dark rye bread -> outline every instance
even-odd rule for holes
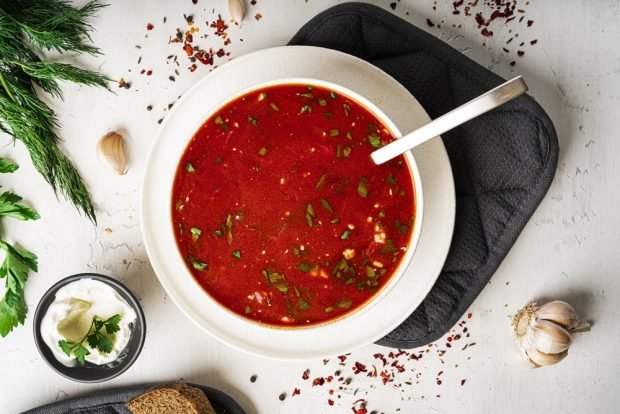
[[[215,414],[215,411],[203,391],[199,389],[183,383],[175,383],[156,387],[137,396],[125,404],[134,414]]]

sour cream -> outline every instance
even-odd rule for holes
[[[136,313],[114,288],[102,282],[88,278],[84,278],[66,285],[57,291],[54,302],[50,305],[41,323],[41,334],[44,341],[54,354],[55,358],[65,366],[75,366],[79,363],[74,356],[67,356],[58,345],[59,340],[77,341],[86,335],[95,316],[104,320],[116,314],[121,315],[120,330],[112,335],[113,347],[111,353],[103,353],[96,349],[91,349],[86,340],[82,343],[90,352],[85,359],[93,364],[102,365],[113,361],[117,359],[126,346],[130,338],[132,325],[136,318]]]

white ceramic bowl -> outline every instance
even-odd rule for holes
[[[200,327],[218,339],[236,348],[256,354],[279,359],[308,359],[343,353],[371,342],[388,333],[409,316],[431,287],[439,272],[449,245],[453,221],[453,201],[451,197],[453,190],[448,161],[442,146],[428,145],[425,163],[433,162],[442,186],[433,195],[434,204],[441,213],[431,210],[430,224],[436,232],[431,235],[426,230],[425,244],[436,248],[420,255],[421,264],[416,272],[407,266],[411,261],[422,230],[424,201],[422,193],[422,181],[415,161],[410,152],[405,155],[412,175],[416,194],[415,222],[409,248],[396,272],[386,286],[365,305],[340,319],[327,323],[293,329],[275,328],[252,322],[233,313],[210,297],[192,276],[178,250],[173,230],[171,211],[171,193],[177,166],[186,146],[200,126],[216,111],[228,102],[252,90],[274,84],[291,83],[312,84],[330,89],[347,96],[365,106],[398,138],[401,134],[397,127],[375,104],[349,88],[311,76],[302,78],[278,77],[278,73],[302,73],[308,65],[295,69],[285,65],[296,65],[298,61],[313,52],[344,59],[344,65],[361,65],[362,76],[354,81],[363,88],[369,89],[364,82],[382,81],[371,85],[386,93],[406,97],[391,78],[365,62],[341,53],[313,48],[293,48],[287,47],[262,51],[236,59],[208,75],[180,99],[162,125],[153,143],[147,163],[141,203],[142,227],[145,245],[155,271],[165,290],[182,311]],[[248,67],[248,61],[260,59],[274,64],[269,68]],[[440,193],[447,202],[439,206],[435,200]],[[284,56],[285,61],[278,63],[278,56]],[[406,108],[411,106],[410,102],[403,102]]]

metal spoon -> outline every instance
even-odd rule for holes
[[[502,105],[526,92],[528,88],[522,76],[518,76],[497,87],[428,123],[383,147],[372,152],[371,156],[376,165],[380,165],[419,145],[493,109]]]

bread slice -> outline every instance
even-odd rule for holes
[[[176,383],[159,386],[135,397],[125,404],[134,414],[216,414],[208,399],[202,390],[183,383]]]

